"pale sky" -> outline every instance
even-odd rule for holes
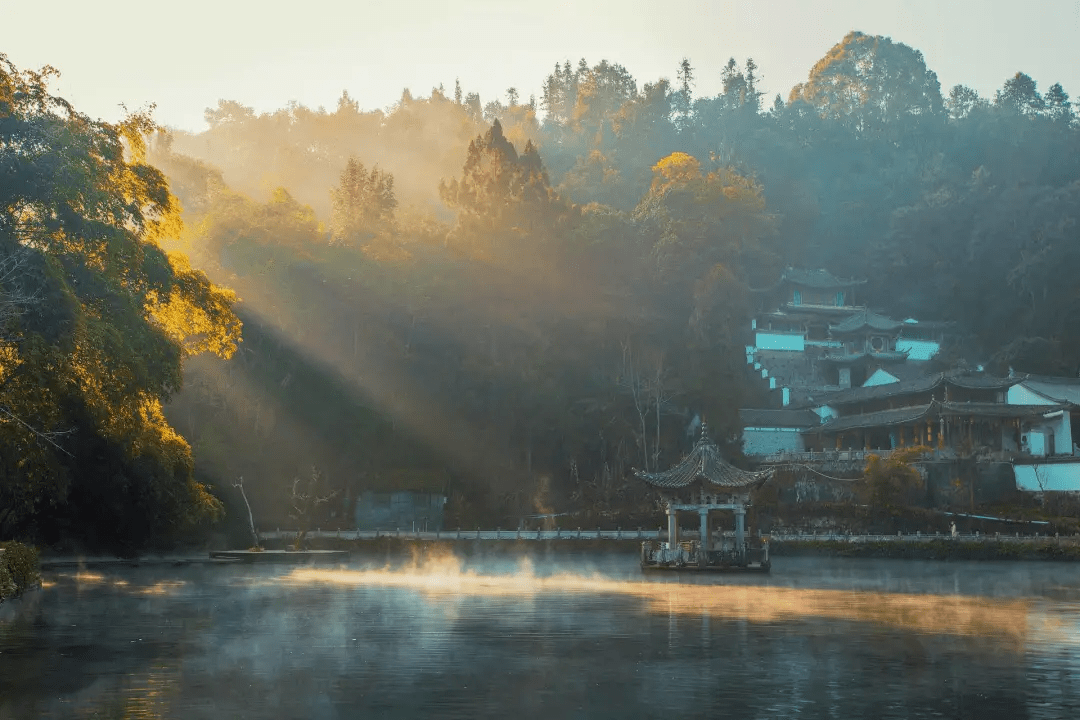
[[[4,0],[0,15],[0,49],[20,69],[51,64],[63,73],[54,88],[84,113],[111,121],[120,117],[120,104],[133,108],[154,102],[158,122],[189,130],[202,130],[204,109],[221,98],[237,100],[264,113],[294,102],[333,109],[344,88],[366,109],[388,108],[407,86],[414,95],[425,95],[441,83],[452,93],[455,77],[487,103],[513,85],[524,99],[537,94],[556,61],[585,59],[592,65],[604,59],[624,65],[642,86],[661,77],[673,78],[681,57],[689,57],[697,75],[696,96],[717,94],[721,69],[728,57],[756,59],[768,100],[806,78],[811,66],[850,30],[886,36],[921,50],[945,92],[956,83],[968,84],[987,98],[1019,69],[1035,78],[1040,92],[1059,81],[1074,100],[1080,99],[1080,0],[827,0],[701,1],[691,0],[547,0],[526,3],[513,0],[398,0],[387,2],[201,0],[155,4],[141,0]]]

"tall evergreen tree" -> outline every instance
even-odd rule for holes
[[[1048,89],[1045,98],[1046,114],[1052,121],[1066,125],[1072,125],[1076,118],[1069,96],[1065,91],[1060,83],[1056,83]]]
[[[995,106],[1010,116],[1032,118],[1037,116],[1045,110],[1045,102],[1037,90],[1036,83],[1029,75],[1018,71],[1014,76],[1006,81],[1004,85],[995,95]]]

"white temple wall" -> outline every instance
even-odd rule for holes
[[[801,434],[797,428],[751,428],[743,429],[743,450],[746,455],[765,455],[783,452],[803,452],[805,448]]]

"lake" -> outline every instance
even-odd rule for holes
[[[463,561],[445,554],[418,562],[355,559],[345,566],[170,565],[44,572],[44,588],[0,607],[0,718],[705,718],[1080,718],[1080,565],[885,561],[779,557],[770,576],[640,575],[636,554],[581,554],[541,552],[534,556],[474,555]]]

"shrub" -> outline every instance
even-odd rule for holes
[[[0,603],[6,598],[16,595],[16,586],[5,564],[0,563]]]
[[[0,599],[17,595],[30,588],[35,587],[40,581],[38,552],[35,548],[16,542],[10,542],[5,545],[0,556]]]

